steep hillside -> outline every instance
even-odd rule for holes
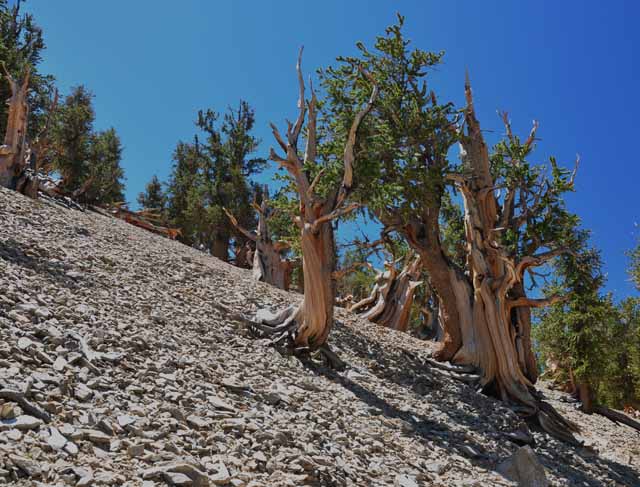
[[[118,485],[349,486],[469,486],[514,485],[498,472],[498,465],[520,447],[513,441],[524,436],[521,421],[508,409],[426,363],[430,344],[369,324],[341,311],[331,341],[334,349],[349,364],[346,370],[338,373],[285,356],[248,336],[243,324],[234,320],[235,313],[289,305],[301,297],[253,281],[250,274],[190,248],[102,215],[69,210],[0,189],[0,397],[4,396],[0,425],[0,482],[18,485]],[[640,434],[601,417],[581,415],[557,393],[546,391],[552,404],[583,427],[584,448],[572,448],[534,430],[535,451],[553,485],[640,485]],[[7,390],[20,391],[20,406],[10,400]]]

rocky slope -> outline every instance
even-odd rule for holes
[[[344,372],[335,372],[282,355],[247,335],[244,325],[234,319],[235,312],[249,313],[262,306],[277,308],[298,301],[301,297],[253,281],[249,271],[240,270],[190,248],[105,216],[65,209],[0,189],[0,404],[0,483],[19,485],[80,485],[381,486],[470,486],[515,485],[500,473],[499,464],[518,450],[523,424],[510,410],[426,364],[430,344],[369,324],[339,310],[332,346],[349,365]],[[583,427],[584,448],[572,448],[534,430],[535,451],[552,486],[640,485],[640,434],[601,417],[582,415],[558,393],[546,391],[552,404]]]

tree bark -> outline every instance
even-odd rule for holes
[[[30,73],[28,67],[21,84],[12,78],[3,63],[4,72],[11,89],[11,96],[7,103],[9,105],[7,125],[3,144],[0,148],[0,186],[12,189],[16,189],[17,180],[28,164],[30,152],[26,139],[28,112],[28,88]]]
[[[246,268],[252,268],[253,262],[253,254],[251,251],[249,240],[240,239],[236,239],[236,242],[234,250],[234,263],[237,267]]]
[[[460,277],[460,273],[446,256],[443,251],[440,239],[440,227],[438,219],[440,206],[439,201],[434,201],[428,211],[423,214],[420,220],[414,220],[401,227],[400,231],[405,237],[410,246],[418,253],[424,269],[429,277],[429,282],[440,302],[439,317],[442,330],[442,340],[438,348],[433,354],[436,359],[442,361],[451,361],[462,345],[462,334],[464,326],[469,326],[471,317],[469,294],[464,277]]]
[[[229,241],[228,237],[220,236],[215,236],[211,244],[210,253],[215,257],[228,263],[229,257]]]
[[[360,314],[363,318],[386,327],[406,332],[408,327],[415,290],[423,282],[419,281],[421,267],[420,257],[414,259],[398,273],[393,262],[387,263],[389,269],[380,275],[370,297],[363,300],[352,307],[352,311],[359,309],[366,303],[376,303]]]
[[[467,81],[465,88],[467,100],[465,119],[467,131],[461,138],[463,175],[450,175],[460,191],[464,205],[464,219],[469,279],[464,287],[461,282],[455,286],[461,298],[471,304],[471,321],[465,321],[462,330],[462,347],[455,355],[454,362],[476,365],[482,372],[482,385],[507,403],[516,404],[521,415],[536,417],[543,428],[570,443],[578,443],[572,433],[577,427],[565,420],[549,405],[538,400],[533,385],[537,377],[530,339],[530,314],[520,309],[549,304],[552,300],[536,300],[525,298],[523,285],[524,273],[528,267],[542,264],[559,253],[554,251],[518,259],[503,248],[496,237],[501,218],[508,210],[498,206],[490,165],[489,155],[475,114],[470,86]],[[441,306],[446,299],[441,297]]]
[[[274,241],[271,238],[267,222],[269,217],[268,200],[268,188],[264,185],[262,203],[258,207],[254,202],[254,207],[258,213],[258,226],[257,233],[252,233],[240,226],[235,217],[228,210],[224,210],[237,232],[247,239],[255,243],[255,250],[252,256],[252,267],[253,275],[256,280],[266,282],[281,289],[288,290],[291,283],[291,276],[294,265],[289,259],[283,258],[282,252],[289,247],[286,243]]]
[[[335,282],[332,275],[335,269],[335,248],[334,233],[331,224],[327,222],[317,233],[306,228],[301,231],[302,242],[304,285],[305,291],[302,305],[297,312],[298,331],[295,341],[296,347],[307,347],[315,349],[323,345],[326,341],[333,325],[333,313],[335,298]]]
[[[353,182],[354,147],[360,123],[371,109],[378,92],[378,87],[370,74],[364,70],[359,69],[373,86],[370,99],[355,115],[348,133],[344,148],[342,181],[325,195],[318,194],[315,189],[324,172],[323,168],[317,167],[317,135],[316,131],[317,113],[317,100],[315,92],[311,90],[311,98],[307,104],[304,93],[305,87],[301,69],[301,49],[297,65],[299,92],[299,114],[295,123],[288,123],[286,142],[276,127],[272,124],[273,135],[285,156],[280,156],[271,148],[270,158],[288,171],[296,187],[300,203],[300,211],[294,220],[301,232],[301,238],[304,284],[304,302],[295,310],[281,314],[276,318],[262,321],[260,328],[264,333],[277,334],[276,342],[288,337],[290,346],[295,349],[322,350],[332,365],[336,365],[335,355],[327,351],[326,343],[333,323],[333,311],[336,294],[334,277],[336,252],[332,221],[356,209],[357,205],[347,203]],[[298,148],[298,140],[307,114],[306,146],[302,160]],[[316,176],[309,182],[309,168],[316,166]]]

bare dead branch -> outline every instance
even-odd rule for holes
[[[524,272],[527,268],[534,267],[538,267],[546,263],[554,258],[558,256],[569,252],[569,249],[555,249],[535,255],[523,257],[517,265],[516,268],[516,274],[518,277],[518,279],[522,279]]]
[[[270,148],[269,159],[277,163],[286,169],[290,170],[291,166],[291,164],[288,160],[277,154],[273,148]]]
[[[314,178],[307,191],[307,196],[310,200],[313,196],[313,193],[317,184],[318,184],[321,178],[325,171],[325,168],[321,168]]]
[[[532,145],[535,140],[536,133],[538,129],[539,125],[539,124],[537,120],[533,120],[533,125],[529,135],[527,139],[524,144],[528,151],[530,149]]]
[[[299,91],[299,97],[298,102],[299,114],[294,127],[289,123],[288,134],[289,144],[296,149],[299,135],[304,121],[306,109],[305,102],[305,89],[303,76],[301,68],[302,57],[304,46],[300,48],[296,65],[296,69],[298,77]]]
[[[513,134],[510,120],[509,119],[508,112],[502,112],[498,112],[502,120],[505,127],[507,136],[510,142],[513,142]]]
[[[534,299],[530,298],[523,297],[515,299],[510,301],[508,305],[510,309],[516,307],[536,307],[536,308],[549,306],[563,301],[568,298],[565,296],[558,295],[554,295],[547,298]]]
[[[223,210],[236,230],[250,240],[255,242],[257,240],[256,236],[244,228],[240,225],[235,217],[227,209],[223,207]]]
[[[356,142],[356,135],[361,122],[371,109],[378,95],[379,88],[377,83],[371,74],[366,69],[359,67],[360,72],[369,80],[372,85],[372,89],[370,97],[367,103],[356,115],[351,125],[345,146],[343,159],[344,161],[344,170],[342,184],[334,208],[339,207],[346,197],[352,186],[353,180],[354,147]]]
[[[359,262],[353,264],[346,268],[335,271],[332,273],[332,277],[334,280],[338,280],[362,267],[366,267],[373,270],[372,264],[368,262]]]
[[[274,137],[283,151],[287,152],[287,145],[282,138],[276,125],[272,122],[270,122],[270,126],[272,130]]]
[[[573,187],[575,179],[579,166],[580,161],[581,159],[579,154],[576,154],[576,159],[572,173],[569,182],[569,186]]]
[[[317,218],[313,223],[313,232],[318,231],[321,225],[334,219],[338,218],[347,214],[361,207],[362,206],[358,203],[353,202],[348,205],[341,208],[338,208],[331,212],[323,215]]]
[[[310,83],[311,99],[309,103],[307,129],[307,140],[304,158],[304,164],[315,163],[317,151],[317,112],[316,108],[317,102],[317,97],[310,78],[309,83]]]

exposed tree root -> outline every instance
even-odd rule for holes
[[[277,348],[281,351],[295,356],[304,361],[312,359],[321,358],[328,367],[337,370],[342,370],[347,366],[332,349],[326,343],[314,350],[309,347],[295,345],[300,322],[301,311],[300,307],[291,306],[275,313],[265,309],[259,310],[253,320],[244,317],[244,321],[248,323],[249,329],[252,335],[258,338],[269,339],[269,344]]]
[[[552,407],[549,403],[541,400],[537,400],[537,404],[538,410],[535,418],[542,429],[552,436],[574,446],[582,446],[583,443],[575,438],[574,433],[579,433],[580,429],[577,424],[565,418]]]
[[[528,393],[529,399],[526,403],[507,401],[512,410],[525,419],[532,421],[537,424],[547,433],[560,440],[575,446],[581,446],[582,442],[576,439],[574,434],[580,431],[578,425],[566,419],[548,403],[542,400],[540,394],[532,388]],[[459,365],[446,362],[439,362],[428,357],[425,362],[434,372],[452,379],[463,382],[471,386],[481,384],[482,377],[477,368],[471,365]],[[485,394],[492,396],[496,395],[491,384],[480,388]],[[618,420],[622,423],[625,419],[632,420],[626,416]]]
[[[314,358],[318,356],[322,357],[326,363],[328,367],[332,369],[339,370],[344,370],[346,367],[346,363],[342,360],[339,357],[335,352],[334,353],[326,343],[316,351],[312,356]]]
[[[626,425],[640,432],[640,422],[634,420],[625,414],[621,412],[613,410],[603,406],[593,406],[593,412],[601,415],[616,423],[621,423]]]

